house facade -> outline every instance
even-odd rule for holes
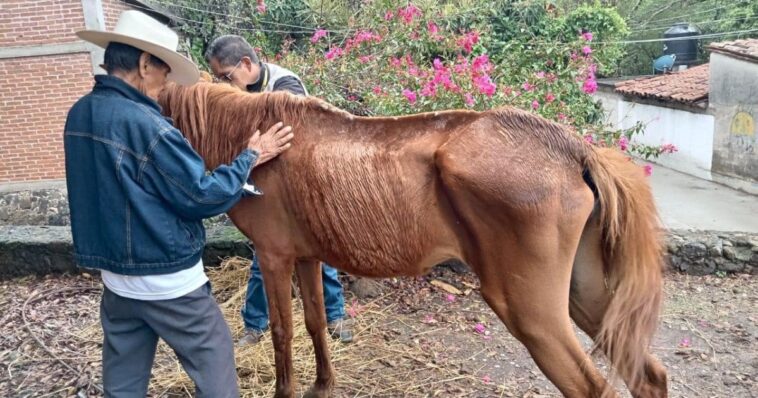
[[[64,178],[64,154],[62,144],[62,136],[66,113],[75,101],[90,90],[93,84],[93,74],[101,72],[103,50],[79,40],[74,32],[84,29],[113,29],[121,12],[130,9],[139,9],[167,22],[169,18],[143,2],[132,0],[3,0],[0,4],[0,184]]]

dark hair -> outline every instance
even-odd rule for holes
[[[236,35],[223,35],[213,40],[206,51],[205,58],[209,62],[213,59],[225,66],[231,66],[235,65],[244,57],[249,57],[254,64],[259,64],[259,58],[252,47],[243,37]]]
[[[106,48],[104,56],[104,66],[108,74],[118,71],[129,72],[136,70],[139,66],[139,58],[144,51],[135,47],[123,43],[111,42]],[[168,65],[160,59],[150,53],[149,63],[157,67],[164,67],[170,69]]]

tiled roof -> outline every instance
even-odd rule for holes
[[[631,96],[697,105],[704,104],[708,100],[709,84],[709,65],[705,64],[678,72],[655,76],[645,77],[616,83],[615,88],[617,92]]]
[[[752,38],[754,39],[744,39],[732,41],[715,43],[711,43],[708,47],[711,51],[726,54],[752,62],[758,63],[758,39]]]

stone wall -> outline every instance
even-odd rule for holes
[[[732,273],[737,272],[753,274],[758,273],[758,234],[734,233],[707,231],[675,231],[670,231],[666,241],[667,263],[672,269],[696,275],[712,274],[721,272]]]
[[[41,189],[0,194],[0,278],[30,274],[72,271],[76,269],[72,260],[68,204],[65,189]],[[730,232],[673,230],[668,232],[666,240],[666,253],[667,263],[672,270],[699,275],[723,272],[730,273],[735,272],[753,274],[758,273],[758,234]],[[225,215],[203,221],[209,233],[205,257],[207,265],[217,264],[220,257],[239,255],[249,255],[251,251],[245,239],[236,229]]]
[[[670,231],[666,244],[668,269],[696,275],[719,273],[741,273],[756,274],[758,269],[758,234],[687,231]],[[68,272],[79,272],[73,260],[70,230],[69,226],[0,226],[0,279],[16,277],[27,275]],[[208,229],[208,239],[203,259],[206,266],[214,266],[219,264],[222,258],[230,256],[251,256],[252,250],[245,237],[233,226],[213,226]]]

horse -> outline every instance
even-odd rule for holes
[[[263,196],[244,198],[227,213],[233,222],[254,244],[259,259],[269,306],[276,367],[276,397],[294,397],[291,350],[292,326],[290,277],[296,272],[302,297],[306,327],[315,348],[316,379],[305,397],[328,397],[336,381],[327,346],[320,266],[321,260],[351,274],[369,277],[419,276],[442,262],[463,261],[479,277],[483,299],[516,338],[523,343],[542,372],[567,397],[617,397],[613,384],[602,376],[572,330],[571,319],[594,340],[594,348],[605,353],[613,367],[609,381],[620,375],[634,397],[667,397],[667,370],[647,351],[657,324],[662,298],[662,248],[659,219],[643,169],[618,150],[591,146],[569,128],[510,106],[485,111],[455,110],[396,117],[357,117],[314,97],[302,97],[283,92],[251,94],[227,86],[199,83],[191,87],[169,86],[160,96],[161,107],[204,160],[208,170],[232,161],[243,149],[253,132],[281,121],[297,132],[291,149],[251,173]]]

